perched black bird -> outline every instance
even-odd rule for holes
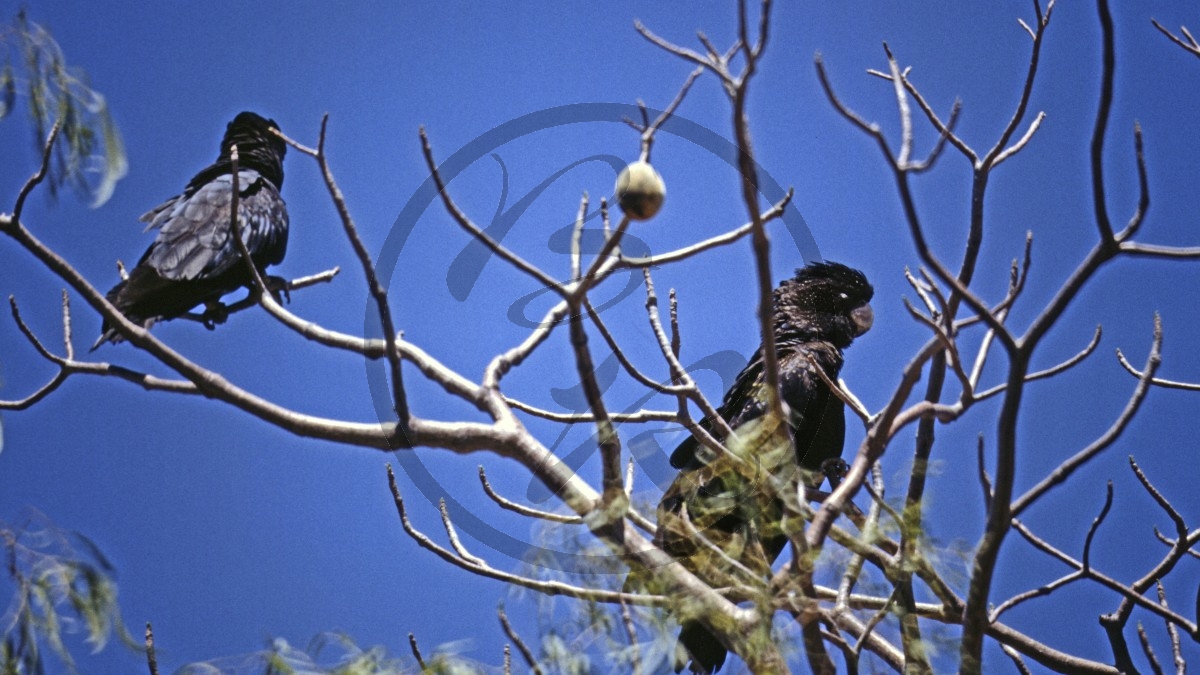
[[[139,218],[159,233],[128,276],[109,291],[106,297],[133,322],[148,327],[156,321],[176,318],[202,303],[216,306],[222,296],[252,282],[234,239],[230,215],[233,185],[231,147],[238,146],[239,222],[246,248],[259,271],[283,260],[288,238],[288,214],[280,192],[284,176],[282,164],[287,145],[269,129],[278,129],[277,123],[251,112],[241,112],[226,128],[217,160],[192,178],[183,191]],[[121,342],[121,335],[106,322],[93,350],[105,342]]]
[[[845,431],[844,404],[818,376],[809,357],[836,383],[843,361],[843,350],[872,326],[873,316],[869,303],[874,292],[863,273],[837,263],[820,262],[807,265],[774,290],[773,326],[779,365],[779,386],[792,444],[780,443],[769,418],[761,347],[736,379],[717,412],[734,430],[738,440],[726,443],[734,455],[744,461],[717,454],[690,436],[671,455],[671,465],[681,470],[659,504],[656,544],[681,560],[690,569],[720,586],[721,576],[731,574],[728,563],[713,553],[700,536],[755,574],[769,576],[770,567],[788,541],[780,526],[784,508],[765,481],[786,481],[799,467],[801,480],[810,488],[819,488],[827,472],[832,483],[839,479]],[[676,649],[675,672],[689,666],[693,673],[714,673],[725,662],[726,648],[699,622],[684,622]],[[711,429],[712,419],[701,423]]]

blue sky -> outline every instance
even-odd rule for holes
[[[94,211],[72,198],[30,200],[26,223],[103,289],[116,282],[114,259],[133,262],[148,243],[136,216],[171,196],[214,157],[224,124],[244,108],[274,118],[291,137],[311,145],[326,112],[330,160],[367,245],[377,253],[426,176],[416,130],[424,123],[440,159],[513,118],[555,106],[596,102],[667,104],[691,68],[642,40],[632,28],[635,17],[666,38],[691,46],[697,28],[724,46],[735,34],[732,6],[677,7],[666,3],[359,4],[335,11],[321,3],[246,3],[151,10],[131,3],[85,10],[77,3],[48,1],[29,10],[107,98],[127,145],[130,171],[110,202]],[[362,645],[382,644],[403,655],[409,630],[426,646],[469,638],[468,655],[497,664],[504,641],[493,612],[506,587],[448,566],[415,545],[399,528],[382,469],[391,455],[299,439],[211,401],[142,391],[123,382],[78,377],[31,411],[4,414],[4,452],[0,456],[0,518],[13,521],[30,505],[96,540],[118,567],[123,611],[131,625],[153,620],[166,666],[256,650],[272,635],[300,644],[321,630],[344,629]],[[850,349],[843,377],[870,408],[879,408],[927,331],[906,316],[904,266],[918,266],[892,182],[875,144],[838,117],[819,90],[812,61],[820,50],[842,99],[895,137],[898,127],[890,85],[864,72],[887,67],[880,44],[885,39],[939,112],[963,100],[960,135],[977,147],[989,147],[1017,102],[1030,44],[1016,17],[1032,21],[1029,3],[936,3],[904,8],[876,3],[783,4],[775,10],[770,47],[748,104],[758,160],[772,179],[797,190],[795,203],[822,255],[864,269],[876,287],[876,327]],[[978,293],[998,300],[1027,230],[1034,230],[1034,272],[1012,321],[1024,327],[1095,240],[1086,152],[1098,88],[1098,24],[1090,4],[1065,2],[1055,10],[1031,107],[1048,115],[1032,146],[993,174]],[[1154,311],[1162,312],[1166,333],[1162,377],[1200,381],[1200,321],[1194,308],[1200,274],[1192,263],[1120,260],[1102,271],[1046,340],[1034,364],[1048,367],[1082,348],[1099,322],[1105,332],[1099,351],[1066,377],[1030,387],[1020,425],[1019,490],[1108,428],[1134,386],[1112,355],[1118,346],[1140,365],[1148,351]],[[1141,239],[1159,244],[1197,245],[1200,62],[1167,42],[1148,21],[1200,26],[1200,17],[1168,2],[1115,3],[1118,57],[1116,98],[1107,150],[1110,209],[1122,223],[1136,200],[1132,142],[1134,119],[1144,128],[1153,202]],[[1158,389],[1118,444],[1028,514],[1027,523],[1075,555],[1111,477],[1116,485],[1115,511],[1097,539],[1092,560],[1118,579],[1138,577],[1162,552],[1149,527],[1171,528],[1126,468],[1129,453],[1196,526],[1196,395]],[[446,271],[469,241],[437,205],[421,214],[392,271],[393,306],[406,336],[470,378],[478,378],[491,356],[518,343],[528,331],[508,318],[511,305],[537,289],[530,280],[492,259],[464,301],[451,296]],[[178,349],[257,393],[305,412],[363,421],[376,419],[361,361],[307,344],[260,313],[247,311],[213,333],[178,321],[154,329]],[[368,305],[364,285],[312,160],[292,152],[283,191],[293,222],[288,257],[276,273],[295,277],[341,265],[336,282],[295,294],[292,311],[345,332],[362,332]],[[475,221],[488,224],[499,200],[503,161],[511,204],[564,166],[594,155],[636,159],[637,135],[619,123],[593,121],[537,131],[482,154],[450,186]],[[749,242],[655,273],[657,285],[680,292],[685,363],[727,349],[748,356],[757,342]],[[655,145],[654,160],[669,189],[661,215],[630,230],[652,251],[664,251],[734,227],[746,220],[734,172],[719,156],[669,133]],[[975,436],[982,431],[993,449],[995,405],[982,405],[951,428],[939,428],[930,535],[941,544],[976,541],[982,508],[974,467]],[[532,203],[505,240],[531,260],[564,277],[568,262],[552,236],[572,221],[580,194],[609,195],[615,175],[607,163],[592,160],[567,173]],[[529,524],[500,511],[479,490],[475,467],[483,462],[498,490],[523,498],[530,478],[518,466],[487,453],[464,458],[420,449],[414,455],[462,508],[517,538],[529,538]],[[1083,585],[1005,616],[1016,626],[1090,658],[1109,659],[1095,616],[1116,606],[1116,597]],[[969,204],[969,166],[950,150],[935,170],[914,180],[928,235],[942,258],[958,265]],[[57,341],[59,284],[6,241],[0,244],[0,293],[15,294],[34,330]],[[559,335],[507,381],[520,395],[548,408],[558,405],[548,389],[572,386],[568,343]],[[52,374],[7,320],[0,322],[0,397],[20,398]],[[1001,599],[1066,572],[1011,537],[994,594]],[[0,195],[13,195],[37,162],[22,119],[0,121]],[[637,292],[611,309],[610,320],[637,362],[663,375]],[[728,139],[730,110],[715,79],[704,76],[678,114]],[[415,413],[442,420],[477,416],[412,373],[407,379]],[[1183,561],[1167,587],[1179,605],[1189,603],[1200,575],[1195,559]],[[895,494],[911,453],[911,434],[901,434],[884,460]],[[780,228],[771,255],[776,280],[804,261]],[[417,525],[437,533],[437,512],[401,474]],[[101,349],[95,358],[159,371],[123,344]],[[100,323],[76,302],[75,342],[90,343]],[[109,649],[92,672],[137,668],[135,656]],[[531,637],[532,603],[509,599],[510,610]],[[639,391],[623,377],[613,388],[613,402],[629,404]],[[533,421],[529,428],[551,444],[561,429]],[[720,396],[721,380],[707,373],[699,378],[711,398]],[[501,569],[518,563],[475,543]],[[935,136],[917,121],[918,146],[927,149]],[[586,430],[572,429],[561,448],[584,443]],[[998,382],[1004,359],[996,356],[984,381]],[[1162,623],[1142,617],[1162,645]],[[529,317],[545,310],[545,297],[531,303]]]

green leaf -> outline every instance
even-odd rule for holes
[[[128,171],[126,155],[121,138],[104,97],[89,85],[86,74],[82,69],[68,65],[62,49],[46,29],[29,19],[22,10],[10,26],[0,26],[0,49],[8,53],[5,70],[0,76],[0,120],[14,109],[18,92],[22,94],[26,102],[33,131],[35,150],[40,157],[50,130],[56,123],[61,125],[60,134],[54,147],[47,182],[51,197],[62,187],[69,184],[80,195],[89,198],[93,207],[98,207],[111,198],[117,183]]]

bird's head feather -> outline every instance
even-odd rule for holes
[[[871,326],[870,302],[874,290],[862,272],[836,262],[815,262],[798,269],[794,277],[783,282],[774,292],[774,318],[776,337],[779,342],[818,340],[827,341],[843,349]]]
[[[279,126],[274,120],[265,118],[253,112],[246,111],[238,114],[227,126],[221,145],[218,163],[229,162],[231,147],[236,144],[238,149],[240,167],[254,168],[274,183],[277,189],[282,188],[283,176],[282,162],[286,151],[286,143],[273,133],[271,129],[278,130]]]

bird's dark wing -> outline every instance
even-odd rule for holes
[[[717,412],[733,429],[766,413],[765,397],[761,391],[763,384],[763,365],[760,351],[757,351],[736,377],[733,385],[726,393],[721,406],[717,408]],[[695,469],[706,464],[707,452],[694,437],[689,435],[672,453],[670,462],[673,467],[684,470]],[[712,430],[714,420],[705,418],[699,425],[708,430]]]
[[[147,229],[159,229],[158,236],[139,263],[155,270],[164,279],[180,281],[219,277],[235,265],[239,259],[237,247],[231,236],[230,210],[232,198],[232,176],[225,173],[191,191],[168,201],[144,215],[141,220],[148,223]],[[259,268],[281,261],[286,250],[288,221],[286,207],[275,186],[253,169],[239,170],[239,212],[244,242]]]
[[[825,459],[840,456],[844,435],[844,405],[830,391],[816,372],[808,357],[812,355],[831,380],[837,379],[841,364],[841,351],[825,343],[782,349],[779,353],[780,394],[789,417],[789,425],[796,444],[796,458],[805,469],[817,470]],[[763,416],[768,410],[762,355],[758,350],[738,376],[716,412],[735,430],[749,422]],[[694,470],[708,462],[710,453],[693,437],[689,436],[671,453],[671,466],[683,470]],[[712,420],[706,419],[699,424],[708,430],[712,428]]]
[[[845,435],[844,404],[829,388],[815,369],[820,367],[831,381],[836,381],[841,367],[841,352],[827,344],[809,344],[803,349],[782,351],[780,358],[780,385],[781,395],[789,419],[796,460],[802,468],[810,472],[819,472],[826,460],[841,456]],[[812,487],[820,487],[822,478],[818,475],[805,481]],[[816,366],[809,359],[810,355],[816,360]]]
[[[157,237],[127,277],[108,292],[107,297],[134,323],[147,325],[157,320],[175,318],[202,303],[218,300],[221,296],[247,284],[249,276],[232,236],[230,213],[232,198],[232,174],[222,174],[204,183],[192,183],[184,193],[169,200],[142,216],[148,230],[158,229]],[[239,170],[239,213],[243,239],[254,263],[259,270],[282,261],[286,250],[288,230],[288,212],[275,184],[253,169]],[[120,342],[120,336],[106,321],[93,350],[106,341]]]

